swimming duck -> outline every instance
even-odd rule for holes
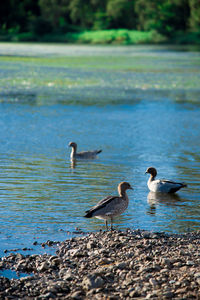
[[[74,142],[70,142],[68,146],[71,147],[72,147],[71,156],[70,154],[71,160],[78,159],[92,159],[96,158],[97,154],[101,153],[103,151],[101,150],[85,151],[77,153],[77,144]]]
[[[95,217],[99,219],[104,219],[105,221],[106,229],[108,229],[108,221],[110,218],[111,224],[111,228],[112,230],[112,226],[113,218],[121,214],[127,209],[129,201],[126,191],[128,189],[133,189],[129,183],[127,182],[121,182],[118,186],[118,190],[119,196],[109,196],[105,198],[98,202],[96,206],[92,207],[90,210],[86,211],[86,215],[83,217],[90,218]]]
[[[157,174],[157,170],[153,167],[149,167],[146,171],[145,173],[149,173],[150,175],[150,177],[147,183],[149,190],[153,192],[173,193],[177,192],[180,189],[188,186],[184,183],[176,182],[170,180],[160,179],[155,179],[155,178]]]

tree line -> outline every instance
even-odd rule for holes
[[[120,28],[147,31],[155,30],[159,33],[168,37],[172,36],[174,32],[200,32],[200,0],[1,0],[0,7],[0,32],[32,32],[37,35],[43,35],[51,33],[61,33],[74,32],[88,30],[95,30],[116,29]]]

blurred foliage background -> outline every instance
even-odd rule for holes
[[[103,39],[96,39],[96,43],[100,42],[111,43],[114,41],[129,43],[134,43],[130,32],[151,32],[151,38],[144,38],[144,42],[164,42],[169,41],[180,43],[200,43],[200,0],[1,0],[0,5],[0,40],[27,41],[44,41],[83,42],[95,42],[93,38],[88,38],[84,39],[80,37],[80,33],[91,31],[96,32],[118,29],[124,29],[123,34],[119,37]]]

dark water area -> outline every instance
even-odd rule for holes
[[[80,228],[84,232],[105,229],[102,220],[83,218],[84,212],[102,198],[110,194],[117,195],[117,184],[122,181],[129,181],[135,190],[128,192],[130,202],[127,211],[115,221],[115,226],[119,229],[131,228],[172,233],[179,233],[198,230],[200,223],[200,177],[199,173],[200,155],[200,52],[148,46],[124,47],[79,46],[0,44],[0,137],[1,141],[0,154],[0,255],[6,249],[29,247],[36,241],[40,243],[47,240],[64,240],[75,235],[76,228]],[[175,195],[157,195],[150,193],[147,187],[148,176],[144,174],[148,166],[155,166],[158,171],[158,177],[187,182],[188,186]],[[96,149],[100,148],[104,151],[94,160],[77,161],[75,166],[71,164],[68,144],[71,140],[78,143],[79,150]],[[37,248],[37,251],[49,251]]]

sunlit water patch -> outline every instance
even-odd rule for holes
[[[14,278],[12,279],[17,279],[25,277],[32,276],[32,274],[17,272],[13,270],[7,269],[3,270],[0,270],[0,276],[2,276],[10,279]]]
[[[0,151],[1,160],[0,187],[0,220],[1,256],[6,249],[29,247],[36,241],[40,243],[47,240],[60,241],[75,235],[75,228],[81,228],[84,232],[105,229],[101,220],[83,218],[84,212],[102,198],[110,194],[117,195],[117,184],[125,180],[131,183],[135,191],[128,191],[130,201],[128,210],[120,217],[116,219],[115,226],[120,229],[128,228],[172,232],[184,232],[199,229],[200,220],[199,193],[200,136],[199,77],[198,52],[179,52],[151,47],[124,47],[87,48],[90,53],[86,55],[85,48],[77,48],[77,59],[71,48],[56,46],[56,50],[62,53],[52,53],[51,45],[37,50],[35,56],[41,60],[32,62],[19,60],[10,62],[0,58],[2,69],[0,84],[0,129],[1,146]],[[185,182],[189,185],[174,196],[160,196],[149,193],[146,183],[148,178],[144,173],[147,167],[153,165],[158,169],[158,176]],[[71,140],[78,143],[79,150],[103,148],[103,152],[95,160],[77,161],[76,165],[72,165],[69,158],[70,152],[68,144]],[[120,55],[117,67],[114,60],[110,60],[110,67],[101,66],[106,60],[99,54],[110,55],[115,50]],[[135,59],[134,51],[145,58],[146,65]],[[50,60],[42,62],[45,51],[49,52]],[[96,65],[87,64],[91,57],[95,57]],[[0,53],[6,55],[5,50],[10,48],[7,44],[6,48],[0,48]],[[62,66],[55,60],[57,56],[62,58]],[[130,60],[129,71],[124,57]],[[23,44],[23,50],[28,52],[29,46]],[[70,54],[74,60],[68,66]],[[12,46],[9,55],[14,55]],[[67,59],[63,58],[64,48]],[[17,46],[15,51],[22,51]],[[156,60],[160,63],[154,66]]]

